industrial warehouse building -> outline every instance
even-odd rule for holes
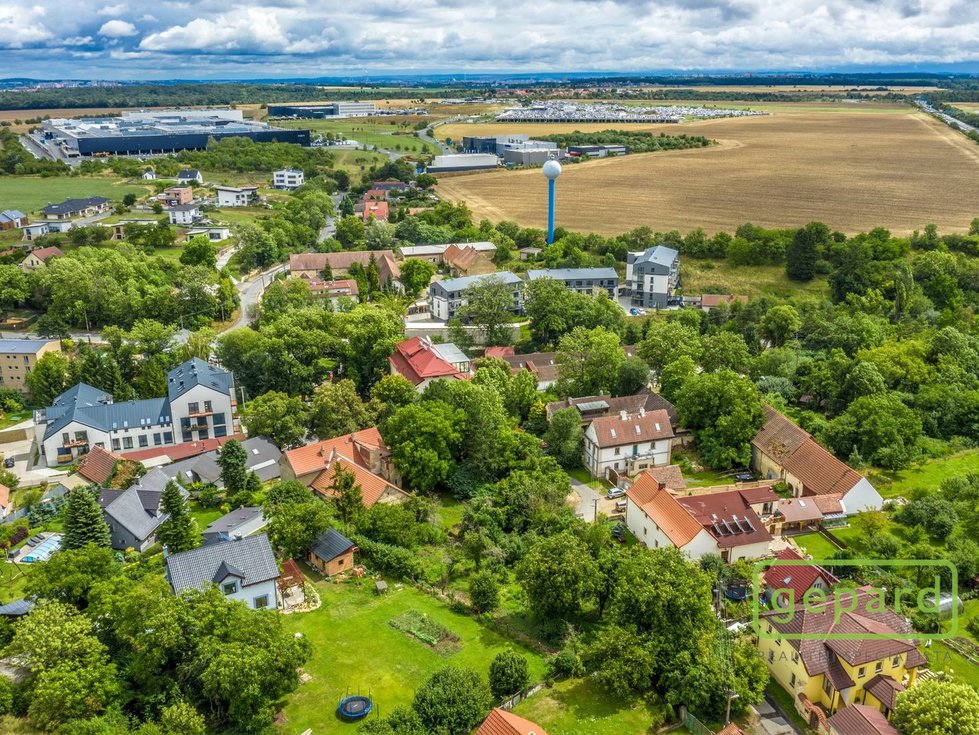
[[[372,102],[339,101],[325,104],[269,104],[267,110],[269,117],[287,117],[303,119],[318,119],[334,117],[358,117],[369,116],[377,114],[376,104]]]
[[[245,137],[257,142],[283,142],[308,146],[310,142],[310,131],[278,128],[244,119],[240,110],[224,109],[176,110],[150,112],[124,112],[121,117],[66,119],[51,119],[43,122],[38,142],[65,158],[114,155],[160,155],[186,150],[204,150],[209,140],[230,137]]]
[[[449,154],[435,156],[426,168],[427,173],[443,173],[460,171],[498,168],[498,159],[496,154]]]

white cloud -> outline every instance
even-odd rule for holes
[[[45,13],[44,8],[37,6],[31,7],[14,6],[10,7],[0,7],[0,48],[15,49],[29,47],[53,38],[53,34],[40,19]]]
[[[118,19],[114,19],[104,23],[98,31],[99,35],[109,38],[121,38],[130,37],[138,34],[136,27],[132,23]]]
[[[127,6],[121,3],[114,5],[106,5],[95,12],[99,15],[106,16],[116,16],[122,14],[127,10]]]
[[[290,42],[273,11],[257,8],[248,8],[243,10],[222,14],[212,20],[198,17],[184,25],[177,25],[145,37],[140,44],[140,49],[152,51],[212,53],[234,51],[265,53],[283,52]]]

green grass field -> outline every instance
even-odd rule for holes
[[[798,545],[811,555],[815,559],[826,559],[831,558],[836,549],[831,542],[819,533],[809,533],[796,536],[794,538]]]
[[[922,465],[906,470],[893,472],[875,471],[869,478],[884,498],[908,495],[911,490],[918,488],[937,489],[944,479],[979,472],[979,449],[970,449],[949,456],[930,460]]]
[[[126,183],[114,179],[102,177],[46,177],[2,176],[0,180],[0,209],[17,209],[27,213],[32,213],[51,202],[58,202],[68,198],[82,198],[94,196],[104,196],[114,200],[121,200],[128,192],[143,196],[150,193],[150,187],[143,185]]]
[[[283,127],[302,128],[319,133],[338,133],[350,140],[355,140],[360,144],[408,154],[431,153],[439,153],[437,147],[414,136],[413,124],[426,119],[402,116],[375,118],[351,118],[340,120],[305,120],[276,122]],[[402,127],[403,122],[408,123],[408,128]]]
[[[409,586],[397,590],[393,582],[387,594],[376,597],[371,580],[353,580],[337,585],[322,581],[316,585],[322,598],[322,605],[317,611],[288,615],[284,621],[287,629],[305,634],[314,645],[314,655],[303,668],[313,677],[291,696],[283,711],[284,721],[280,732],[297,735],[311,727],[317,735],[355,733],[356,726],[340,722],[335,713],[338,702],[347,692],[372,692],[376,711],[383,716],[397,706],[410,704],[416,688],[435,671],[447,665],[472,668],[485,677],[492,659],[511,644],[504,638],[468,616],[451,611],[445,604]],[[407,611],[421,611],[459,637],[459,650],[449,655],[441,655],[426,645],[393,628],[388,622]],[[520,653],[530,658],[531,680],[540,681],[544,672],[543,656],[521,648]]]
[[[650,725],[657,712],[657,706],[641,700],[627,700],[601,689],[592,679],[576,679],[559,682],[551,688],[545,689],[520,703],[513,709],[514,713],[533,721],[551,735],[640,735],[651,732]],[[686,733],[687,729],[681,728],[671,732]]]
[[[753,298],[762,296],[789,297],[796,295],[826,296],[828,292],[826,281],[822,279],[816,279],[806,284],[790,281],[786,275],[784,266],[735,266],[722,261],[700,260],[686,258],[681,261],[681,279],[684,292],[690,294],[712,293],[746,295]]]

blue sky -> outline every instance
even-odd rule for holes
[[[618,71],[641,70],[889,68],[979,69],[979,2],[972,0],[539,0],[529,3],[524,0],[398,0],[305,2],[301,0],[218,2],[214,0],[115,3],[111,0],[3,0],[0,4],[0,77],[145,79],[309,77],[377,72],[522,70],[529,71]]]

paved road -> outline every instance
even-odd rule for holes
[[[595,511],[602,496],[599,492],[585,484],[571,477],[571,483],[572,489],[578,496],[580,500],[576,509],[576,513],[589,523],[594,522],[596,515]]]
[[[959,130],[965,133],[978,132],[977,128],[958,119],[953,116],[939,110],[923,99],[916,99],[915,104],[922,110],[927,113],[937,117],[950,126]]]
[[[252,280],[243,280],[237,283],[240,299],[240,308],[238,320],[218,334],[223,334],[234,329],[245,326],[249,323],[251,307],[260,301],[266,287],[273,281],[275,276],[288,268],[288,264],[280,264],[261,273]]]

